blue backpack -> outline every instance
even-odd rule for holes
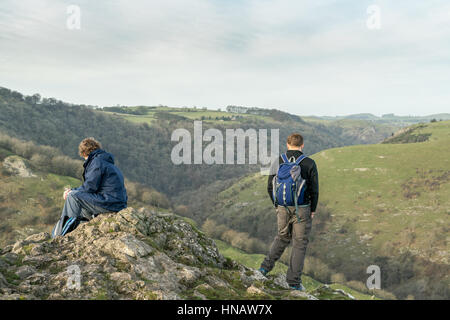
[[[295,206],[295,212],[299,221],[298,210],[298,205],[304,205],[306,185],[306,181],[301,176],[301,169],[300,164],[302,160],[306,158],[306,156],[302,155],[294,162],[289,161],[286,154],[281,155],[283,162],[279,167],[278,171],[273,180],[273,197],[275,206],[280,205],[286,207],[291,206]]]

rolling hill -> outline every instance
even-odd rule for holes
[[[364,143],[358,136],[350,136],[343,134],[341,129],[335,126],[328,126],[303,121],[300,117],[273,110],[269,116],[250,115],[244,116],[222,112],[188,108],[148,107],[119,107],[110,112],[91,106],[69,104],[53,98],[42,98],[38,95],[24,96],[19,92],[0,87],[0,132],[41,145],[52,146],[62,151],[66,155],[78,160],[77,148],[80,141],[86,137],[93,136],[102,142],[105,149],[114,154],[124,173],[129,179],[153,188],[170,196],[185,191],[196,189],[210,183],[212,175],[215,181],[226,181],[253,172],[259,171],[259,165],[176,165],[171,162],[171,150],[176,143],[171,141],[172,132],[178,128],[183,128],[193,133],[193,120],[204,120],[203,129],[215,128],[223,132],[229,128],[252,129],[279,129],[281,142],[285,140],[291,130],[301,131],[309,141],[308,151],[313,153],[332,147]],[[386,137],[389,133],[385,132],[382,136]]]
[[[449,254],[448,233],[450,222],[450,120],[416,125],[381,144],[350,146],[322,151],[311,156],[318,164],[320,181],[320,203],[309,252],[311,257],[318,258],[325,269],[322,280],[329,279],[333,273],[343,273],[348,280],[364,282],[367,278],[366,269],[371,264],[380,265],[382,272],[382,289],[395,293],[398,298],[414,297],[424,299],[449,298]],[[275,216],[266,191],[267,176],[252,174],[220,193],[216,199],[209,199],[215,206],[208,218],[231,229],[246,233],[269,244],[274,234]]]
[[[145,123],[149,125],[154,124],[163,119],[179,120],[201,120],[205,123],[211,125],[218,125],[231,124],[234,128],[239,124],[244,125],[248,123],[253,123],[259,126],[263,124],[267,126],[283,127],[282,124],[289,125],[289,130],[298,130],[307,136],[311,127],[317,126],[315,133],[321,135],[320,131],[327,132],[332,132],[338,137],[343,139],[348,144],[364,144],[377,143],[389,136],[398,129],[402,125],[386,124],[381,124],[364,118],[352,117],[335,120],[328,120],[328,118],[310,117],[304,118],[277,110],[264,110],[263,114],[243,113],[235,113],[218,110],[209,110],[206,108],[173,108],[165,106],[146,107],[141,106],[139,107],[107,107],[100,109],[107,113],[119,116],[133,123]],[[314,139],[310,139],[311,144],[307,147],[314,153],[316,143]]]
[[[450,113],[445,113],[433,114],[422,116],[403,116],[392,114],[385,114],[380,117],[374,115],[369,113],[365,113],[361,114],[355,114],[343,116],[307,116],[302,119],[314,121],[336,122],[336,121],[353,119],[356,120],[366,120],[375,123],[393,126],[400,127],[408,126],[425,122],[435,121],[450,120]]]
[[[48,158],[45,152],[35,157],[28,151],[34,149],[27,143],[21,146],[21,154],[4,148],[2,161],[11,156],[19,156],[30,162],[32,177],[18,177],[2,171],[2,209],[5,217],[22,217],[21,208],[14,208],[14,204],[32,203],[36,209],[44,204],[45,210],[38,218],[28,213],[23,214],[24,222],[20,219],[2,224],[2,235],[10,234],[22,228],[14,237],[27,235],[27,226],[42,224],[42,228],[51,226],[42,222],[44,217],[59,216],[56,209],[50,214],[50,208],[60,208],[60,188],[81,176],[76,171],[77,146],[83,137],[92,136],[98,138],[107,150],[113,153],[125,176],[142,184],[132,188],[136,198],[146,204],[156,202],[171,206],[160,192],[170,196],[173,203],[177,204],[176,213],[190,217],[201,223],[207,222],[211,232],[228,239],[235,237],[235,242],[261,253],[273,237],[275,217],[265,190],[266,178],[252,172],[259,171],[259,166],[238,165],[230,166],[212,165],[176,166],[169,161],[172,147],[170,136],[175,128],[185,128],[192,132],[193,120],[204,120],[204,129],[251,128],[280,129],[280,140],[284,140],[291,131],[301,131],[307,143],[306,151],[318,162],[321,185],[321,203],[311,247],[310,271],[314,277],[324,282],[339,278],[342,283],[365,282],[365,267],[375,263],[382,267],[384,288],[402,298],[412,296],[419,298],[448,297],[448,279],[442,276],[448,273],[448,154],[449,122],[438,122],[414,127],[390,138],[384,144],[361,145],[380,141],[390,135],[392,127],[377,124],[373,125],[371,120],[345,119],[336,121],[304,119],[275,110],[268,115],[245,115],[191,108],[147,107],[125,108],[125,112],[101,110],[86,106],[69,104],[53,99],[41,99],[35,96],[24,96],[18,92],[0,87],[0,131],[35,144],[51,146],[61,150],[62,154]],[[145,186],[155,188],[145,193],[137,191]],[[54,172],[38,165],[48,163]],[[43,182],[43,188],[36,182],[39,178]],[[427,161],[427,166],[420,165]]]

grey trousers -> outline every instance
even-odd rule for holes
[[[62,211],[61,217],[58,221],[53,229],[51,234],[52,238],[59,236],[63,236],[71,232],[77,228],[79,224],[90,220],[99,214],[103,213],[107,213],[107,210],[96,206],[89,202],[81,199],[76,196],[77,191],[73,191],[68,194],[65,202],[64,207]]]
[[[108,212],[108,210],[102,208],[94,205],[84,200],[80,199],[76,196],[76,191],[71,191],[68,195],[65,202],[61,217],[66,217],[70,218],[72,217],[77,218],[81,221],[86,220],[84,221],[90,220],[94,217],[99,214]]]
[[[290,207],[286,208],[280,206],[276,208],[277,216],[278,232],[271,246],[268,254],[260,266],[268,271],[272,270],[275,265],[275,263],[281,256],[286,248],[292,240],[292,250],[287,273],[286,280],[289,285],[294,286],[301,284],[301,276],[303,269],[306,251],[309,240],[309,236],[312,226],[311,211],[310,206],[298,208],[299,222],[295,213],[295,207]]]

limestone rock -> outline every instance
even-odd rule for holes
[[[299,298],[304,298],[308,300],[318,300],[317,298],[312,295],[309,294],[305,292],[299,291],[291,291],[290,293],[290,297]]]
[[[26,265],[19,267],[17,271],[15,273],[20,279],[24,279],[31,275],[35,274],[36,273],[36,269],[34,267]]]
[[[23,178],[27,178],[36,177],[32,172],[30,168],[29,169],[28,161],[18,156],[13,155],[15,156],[10,156],[4,159],[3,164],[4,169],[11,174],[16,175]]]
[[[265,295],[264,291],[259,288],[256,287],[252,285],[253,286],[251,286],[246,290],[248,294],[253,295]]]
[[[34,234],[0,251],[0,299],[196,299],[239,299],[243,297],[264,298],[305,298],[313,297],[302,293],[291,293],[281,283],[280,276],[263,277],[258,271],[244,266],[234,261],[227,261],[219,252],[213,240],[208,238],[200,231],[179,216],[142,209],[128,208],[118,213],[101,215],[82,225],[64,237],[51,238],[48,233]]]

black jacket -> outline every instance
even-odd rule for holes
[[[305,193],[306,201],[310,202],[312,212],[315,212],[318,203],[319,193],[319,187],[318,174],[317,167],[315,161],[308,157],[301,161],[300,165],[301,169],[301,174],[302,178],[306,180],[306,189]],[[274,202],[273,197],[273,179],[276,174],[278,169],[277,164],[284,163],[280,155],[278,163],[273,163],[271,167],[268,179],[268,186],[267,188],[271,201]],[[292,157],[298,158],[303,154],[301,151],[295,150],[288,150],[286,153],[288,160]]]

